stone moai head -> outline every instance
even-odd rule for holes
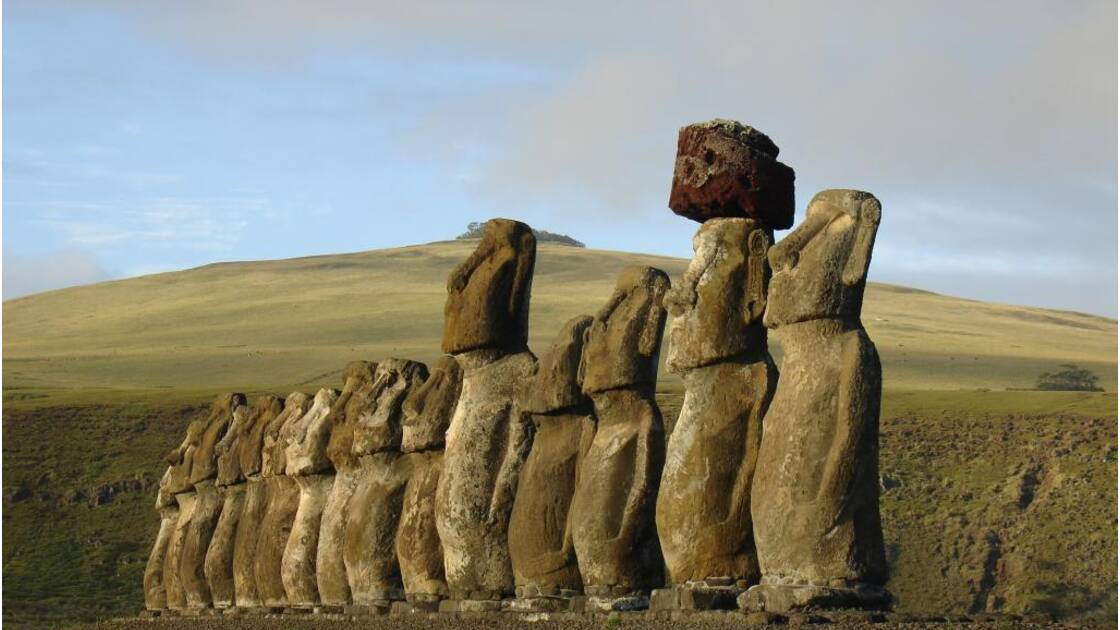
[[[536,253],[536,240],[530,227],[523,223],[505,219],[492,219],[485,224],[481,242],[468,259],[451,273],[448,282],[448,297],[446,302],[442,348],[446,354],[457,354],[480,349],[494,349],[511,353],[524,351],[527,347],[529,303]]]
[[[279,414],[265,427],[262,441],[261,464],[261,476],[266,477],[276,476],[285,474],[286,460],[286,449],[289,443],[284,440],[283,433],[285,428],[296,422],[308,411],[312,404],[312,398],[303,392],[292,392],[284,401],[283,411]]]
[[[368,400],[368,406],[360,411],[354,423],[353,454],[357,456],[400,449],[402,430],[402,406],[411,390],[420,386],[428,377],[427,367],[423,363],[400,359],[387,359],[378,364]]]
[[[215,478],[217,473],[217,455],[215,447],[225,434],[233,419],[234,411],[246,402],[243,394],[232,393],[218,396],[212,406],[204,426],[184,454],[184,459],[189,459],[189,463],[183,462],[188,468],[188,479],[190,485]]]
[[[240,442],[250,429],[250,409],[245,406],[238,406],[233,413],[233,418],[226,433],[214,447],[217,454],[217,475],[215,484],[219,486],[226,486],[238,483],[245,480],[239,460]]]
[[[172,468],[168,467],[159,482],[155,506],[157,511],[164,508],[173,506],[175,504],[174,500],[174,496],[171,490],[171,484]]]
[[[583,315],[573,318],[564,324],[550,348],[538,362],[536,375],[527,383],[522,396],[522,410],[529,413],[544,414],[585,406],[589,401],[583,391],[579,371],[587,331],[594,320],[591,316]]]
[[[352,452],[355,422],[360,413],[368,407],[373,388],[373,384],[378,363],[365,361],[354,361],[347,365],[343,372],[344,386],[341,394],[332,406],[329,414],[323,425],[329,433],[326,444],[326,456],[336,469],[340,466],[356,464],[357,460]]]
[[[427,380],[422,384],[411,390],[403,405],[401,452],[412,452],[429,449],[441,448],[444,444],[446,432],[458,401],[462,383],[462,370],[457,361],[452,357],[445,356],[436,363]]]
[[[870,193],[855,190],[836,189],[819,192],[809,203],[805,220],[792,232],[770,250],[769,261],[773,271],[764,320],[766,326],[771,328],[803,321],[826,318],[859,318],[868,268],[881,213],[881,203]]]
[[[631,266],[620,272],[614,292],[587,329],[579,373],[584,392],[589,394],[622,387],[655,383],[660,346],[666,314],[662,301],[670,286],[670,280],[663,270],[642,266]]]
[[[761,323],[765,308],[770,272],[766,255],[771,243],[770,231],[754,220],[741,218],[719,218],[706,221],[693,238],[694,255],[682,279],[666,294],[665,303],[669,315],[666,366],[670,372],[678,373],[766,347],[765,330]]]
[[[242,473],[246,478],[260,473],[262,460],[263,435],[266,427],[279,415],[283,412],[284,399],[273,395],[263,395],[254,399],[250,414],[249,428],[244,436],[239,442],[239,461]]]
[[[315,474],[329,468],[330,464],[325,452],[330,430],[323,430],[331,409],[340,394],[338,390],[323,387],[317,393],[308,410],[298,418],[282,428],[281,441],[286,444],[285,459],[285,471],[287,475],[294,476]]]
[[[677,154],[669,203],[673,213],[701,222],[720,217],[739,217],[752,218],[772,229],[786,229],[792,225],[794,212],[794,170],[776,160],[779,149],[769,137],[757,130],[734,121],[716,119],[683,127],[679,131]]]
[[[196,418],[190,422],[181,444],[169,452],[165,459],[170,464],[167,472],[168,484],[168,491],[172,495],[190,490],[190,472],[194,449],[196,448],[209,421],[209,416]]]

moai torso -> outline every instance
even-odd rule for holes
[[[518,389],[534,372],[536,359],[527,349],[528,310],[536,246],[535,238],[527,224],[497,218],[487,222],[478,249],[449,277],[443,344],[443,350],[456,356],[463,371],[463,386],[447,434],[443,468],[436,494],[436,522],[444,550],[446,577],[452,598],[494,600],[512,592],[514,586],[507,544],[508,523],[518,473],[527,449],[527,432],[516,404]]]
[[[178,508],[169,490],[171,471],[168,467],[160,481],[155,506],[160,516],[160,526],[146,565],[144,576],[144,586],[145,606],[146,610],[161,610],[168,607],[166,589],[164,582],[164,569],[168,550],[179,515]]]
[[[740,589],[759,578],[757,557],[754,550],[750,512],[751,486],[762,433],[763,419],[777,384],[777,371],[766,348],[766,331],[762,324],[769,270],[766,257],[770,241],[768,230],[749,218],[719,218],[706,221],[694,238],[694,256],[682,280],[665,298],[669,314],[667,368],[685,379],[685,395],[680,415],[667,445],[666,461],[658,496],[657,528],[672,582],[679,585],[718,578],[721,583],[738,583]]]
[[[402,405],[411,390],[419,387],[428,377],[427,367],[419,362],[397,359],[389,359],[379,363],[374,379],[374,391],[370,407],[358,416],[354,431],[353,450],[359,459],[360,474],[356,490],[349,504],[344,556],[353,602],[358,605],[371,605],[404,598],[395,546],[396,533],[407,479],[407,462],[400,455]]]
[[[299,501],[291,532],[284,547],[281,563],[281,580],[290,606],[309,607],[319,603],[315,565],[322,514],[333,480],[333,475],[316,473],[314,463],[326,460],[325,451],[326,439],[318,439],[312,428],[321,426],[329,415],[333,405],[339,397],[339,391],[325,388],[318,391],[308,411],[281,428],[281,442],[285,451],[285,473],[299,485]],[[320,444],[317,449],[308,442]]]
[[[442,466],[445,435],[457,402],[462,382],[462,371],[454,357],[443,357],[435,366],[426,382],[411,391],[403,406],[401,449],[408,461],[409,479],[406,486],[395,544],[406,598],[413,603],[432,603],[447,596],[447,587],[444,575],[443,552],[435,522],[435,495]]]
[[[234,544],[245,497],[245,479],[239,464],[239,444],[248,432],[251,416],[249,408],[241,406],[234,410],[232,421],[227,432],[214,448],[217,455],[217,475],[215,484],[222,501],[221,513],[208,548],[205,561],[205,572],[210,589],[213,606],[217,608],[232,607],[235,593],[233,571]]]
[[[249,425],[237,449],[237,460],[241,468],[241,473],[246,479],[242,509],[236,525],[236,533],[233,544],[233,580],[236,606],[241,607],[256,607],[262,605],[257,587],[255,567],[256,551],[262,521],[269,502],[268,490],[260,476],[262,437],[265,428],[283,413],[284,399],[271,395],[263,395],[254,399],[250,413]]]
[[[804,223],[771,250],[769,258],[774,271],[764,320],[780,341],[784,354],[781,381],[766,418],[752,500],[755,537],[765,586],[757,591],[755,606],[775,609],[809,602],[821,606],[885,606],[885,591],[864,588],[884,584],[887,576],[878,505],[878,432],[881,374],[878,356],[860,321],[863,291],[880,213],[880,203],[869,193],[847,190],[828,190],[813,197]]]
[[[658,355],[665,316],[662,300],[670,284],[665,272],[647,267],[630,267],[621,272],[615,291],[588,329],[581,364],[583,390],[593,401],[597,426],[593,441],[581,464],[579,483],[572,503],[573,539],[586,592],[594,596],[621,595],[660,585],[662,560],[654,525],[654,508],[664,457],[664,432],[661,416],[654,399]]]
[[[591,316],[580,316],[566,322],[550,349],[539,362],[537,372],[522,394],[522,408],[532,419],[535,429],[529,454],[521,470],[510,522],[509,547],[518,597],[579,593],[583,588],[571,535],[570,507],[578,479],[579,465],[594,436],[594,420],[590,399],[583,393],[578,374],[585,334],[592,322]]]
[[[254,577],[258,597],[264,607],[282,607],[288,603],[281,577],[282,557],[299,504],[299,487],[294,479],[285,475],[285,450],[287,446],[282,435],[285,429],[306,414],[313,400],[302,392],[293,392],[285,399],[283,411],[264,427],[262,434],[262,443],[260,476],[268,500],[261,522],[253,557]]]

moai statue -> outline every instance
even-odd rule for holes
[[[161,482],[161,490],[166,483],[166,493],[172,497],[178,512],[178,517],[173,528],[163,564],[163,584],[167,606],[170,610],[180,610],[186,607],[186,600],[179,569],[183,546],[189,527],[195,501],[195,494],[189,482],[193,451],[198,445],[211,417],[207,415],[192,420],[180,445],[166,456],[169,466]],[[232,399],[223,402],[225,409],[231,413],[236,406],[244,403],[244,396],[230,394]],[[219,406],[217,402],[211,407],[210,414],[214,414]]]
[[[145,609],[149,611],[159,611],[167,608],[167,596],[164,581],[164,569],[170,544],[179,516],[179,511],[169,488],[171,472],[170,467],[161,479],[155,505],[160,517],[160,526],[145,569],[144,578]]]
[[[862,326],[860,315],[867,272],[881,211],[880,202],[869,193],[851,190],[825,190],[811,200],[803,223],[769,251],[773,272],[764,320],[783,348],[782,376],[766,417],[752,493],[753,527],[762,574],[761,583],[740,597],[740,605],[751,610],[785,611],[809,608],[884,608],[891,600],[883,586],[888,578],[879,513],[878,440],[881,370],[877,352]]]
[[[517,391],[534,373],[536,359],[527,349],[529,301],[537,243],[530,227],[514,220],[496,219],[486,222],[481,242],[471,256],[449,276],[442,350],[454,356],[463,370],[463,385],[447,435],[442,472],[438,481],[435,512],[437,527],[444,551],[445,573],[451,598],[459,601],[462,610],[498,609],[502,597],[512,593],[514,585],[507,542],[508,527],[518,474],[527,449],[527,429],[516,406]]]
[[[344,371],[345,382],[342,394],[335,403],[322,428],[329,430],[329,440],[326,446],[326,455],[335,475],[325,504],[321,521],[316,559],[316,580],[321,604],[339,608],[352,602],[344,555],[349,503],[357,487],[361,472],[358,459],[353,450],[356,425],[361,414],[372,412],[376,364],[363,361],[356,361],[349,364]]]
[[[184,454],[184,458],[189,459],[189,471],[188,480],[194,491],[193,504],[189,506],[189,520],[186,531],[182,539],[178,570],[187,608],[207,608],[213,603],[205,573],[205,558],[223,506],[223,499],[214,483],[217,475],[217,445],[226,434],[238,407],[244,403],[244,397],[239,394],[226,394],[218,397],[212,408],[205,427]],[[181,514],[184,510],[184,504],[180,503]]]
[[[263,517],[269,503],[268,490],[261,477],[261,453],[264,429],[283,412],[284,399],[271,395],[261,395],[253,401],[246,433],[237,444],[237,459],[241,474],[246,479],[243,506],[237,525],[233,553],[233,571],[235,599],[237,608],[256,608],[262,605],[256,583],[255,563],[257,542]]]
[[[669,313],[667,370],[682,376],[686,388],[682,409],[669,441],[657,507],[657,527],[672,586],[654,593],[655,608],[735,608],[737,595],[760,578],[750,516],[751,488],[765,414],[777,384],[777,371],[767,349],[766,331],[762,321],[770,272],[766,258],[774,229],[788,228],[793,221],[794,170],[777,161],[778,147],[764,133],[734,121],[715,120],[682,127],[678,137],[678,150],[669,204],[674,213],[703,223],[693,239],[694,256],[682,280],[665,298]]]
[[[586,594],[592,607],[610,609],[641,607],[648,604],[648,589],[661,584],[663,562],[654,525],[654,509],[664,457],[664,427],[654,396],[659,352],[666,314],[662,302],[671,284],[665,272],[654,268],[635,266],[623,270],[606,305],[596,315],[586,334],[580,372],[583,390],[592,400],[597,423],[595,436],[579,470],[580,479],[571,505],[572,535]]]
[[[683,406],[668,444],[656,509],[657,530],[673,587],[657,593],[654,598],[669,597],[667,608],[735,608],[737,596],[760,577],[753,541],[750,508],[751,487],[762,434],[763,420],[778,381],[778,374],[767,348],[765,328],[762,323],[769,272],[766,257],[771,240],[767,229],[750,218],[715,218],[704,223],[693,239],[695,254],[682,280],[667,294],[665,302],[669,313],[667,369],[683,377],[685,388]]]
[[[388,359],[379,363],[374,378],[374,388],[369,407],[355,419],[352,453],[358,458],[360,471],[356,490],[349,503],[344,558],[353,602],[356,606],[388,609],[392,601],[405,599],[395,544],[405,487],[408,480],[407,460],[400,453],[402,406],[410,391],[422,385],[429,375],[424,363],[399,359]]]
[[[281,441],[285,445],[285,471],[287,476],[295,480],[299,488],[298,506],[281,560],[281,579],[289,605],[297,608],[308,609],[319,603],[316,573],[316,560],[322,515],[333,481],[333,475],[326,472],[329,463],[325,453],[329,432],[322,429],[339,394],[338,390],[324,388],[319,390],[307,412],[282,428]]]
[[[268,501],[257,538],[254,559],[254,573],[257,595],[262,605],[267,608],[278,608],[287,606],[288,600],[281,576],[282,558],[299,504],[300,492],[297,482],[285,474],[286,461],[285,450],[288,445],[281,435],[285,427],[299,420],[312,405],[312,398],[301,392],[293,392],[285,399],[283,411],[263,428],[260,473]]]
[[[445,435],[459,397],[462,381],[462,371],[454,358],[445,356],[437,362],[425,382],[411,391],[403,406],[401,450],[408,463],[409,477],[404,493],[396,541],[396,549],[406,599],[413,609],[433,611],[440,600],[448,596],[444,570],[443,550],[435,523],[435,496],[442,467]]]
[[[234,410],[233,419],[225,435],[215,446],[218,460],[218,471],[215,483],[222,505],[221,513],[210,542],[205,561],[205,574],[210,588],[212,604],[215,608],[227,608],[232,606],[234,601],[234,587],[233,566],[234,544],[245,496],[245,478],[241,471],[238,456],[238,445],[248,431],[251,414],[249,408],[242,406]]]
[[[540,361],[537,372],[522,394],[522,410],[531,416],[534,428],[531,450],[520,472],[518,488],[510,520],[509,543],[518,609],[545,610],[564,606],[565,600],[554,597],[571,597],[582,592],[582,581],[572,540],[570,508],[578,481],[579,466],[591,443],[595,430],[591,401],[583,391],[578,376],[585,334],[594,319],[589,316],[580,316],[570,320],[564,325],[549,351]]]

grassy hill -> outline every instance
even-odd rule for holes
[[[7,301],[3,303],[3,377],[7,396],[41,395],[51,388],[238,389],[303,386],[332,382],[349,359],[397,356],[429,361],[438,355],[447,274],[476,246],[474,241],[457,241],[348,254],[269,261],[223,263],[187,270],[54,291]],[[886,388],[926,389],[1031,388],[1037,376],[1067,362],[1092,369],[1110,389],[1116,382],[1117,321],[1083,314],[970,301],[892,285],[870,284],[863,319],[883,358]],[[653,265],[679,278],[688,262],[682,259],[541,244],[531,306],[531,347],[543,350],[566,318],[596,311],[609,294],[619,269],[632,264]]]

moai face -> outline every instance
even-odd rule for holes
[[[189,481],[192,485],[201,481],[215,479],[217,472],[217,454],[214,448],[225,434],[232,420],[235,409],[245,404],[245,397],[241,394],[225,394],[218,397],[212,407],[204,428],[198,435],[197,441],[191,444],[185,456],[190,457],[189,472]]]
[[[767,252],[771,242],[770,232],[752,219],[720,218],[705,222],[693,238],[694,256],[682,279],[666,294],[665,303],[669,314],[667,367],[670,372],[678,373],[756,350],[765,350],[765,332],[760,323],[765,309],[769,271]]]
[[[786,229],[792,225],[794,210],[794,173],[791,168],[777,161],[778,147],[762,132],[734,121],[716,119],[683,127],[680,131],[669,206],[676,214],[701,222],[720,217],[738,217],[753,218],[771,229]]]
[[[262,459],[261,474],[265,477],[284,475],[286,463],[286,456],[285,451],[288,445],[282,437],[285,428],[299,420],[311,408],[312,400],[308,395],[301,392],[293,392],[285,399],[283,411],[274,418],[265,429],[262,444]]]
[[[353,454],[357,456],[391,450],[399,450],[402,430],[401,424],[402,406],[409,392],[423,384],[428,376],[428,368],[421,362],[398,359],[389,359],[379,363],[374,378],[368,406],[359,413],[354,423]]]
[[[538,413],[542,414],[585,405],[589,402],[582,390],[582,385],[579,378],[579,369],[584,346],[584,337],[593,321],[593,317],[584,315],[576,317],[565,323],[549,350],[538,363],[537,371],[533,379],[527,383],[523,396],[523,410],[530,413]]]
[[[323,436],[329,436],[329,432],[323,432],[322,427],[341,392],[330,388],[323,388],[318,391],[309,409],[301,416],[291,423],[284,426],[281,435],[281,440],[285,445],[285,473],[290,476],[296,476],[313,474],[330,466],[325,454],[326,440]]]
[[[402,436],[401,451],[411,452],[442,447],[449,424],[457,403],[462,384],[462,369],[454,358],[445,356],[437,362],[428,379],[421,385],[411,390],[403,405],[402,416]]]
[[[614,292],[587,330],[580,371],[584,392],[589,394],[614,388],[655,383],[660,345],[666,313],[662,301],[671,284],[665,272],[651,267],[635,266],[624,269],[619,276]]]
[[[216,485],[221,486],[226,486],[241,482],[245,480],[239,461],[239,451],[240,441],[248,431],[250,420],[250,408],[243,406],[238,406],[233,413],[233,419],[226,433],[215,447],[218,469]]]
[[[378,365],[371,362],[357,361],[349,364],[344,371],[344,385],[342,393],[332,406],[330,413],[322,426],[328,432],[326,445],[326,456],[335,468],[356,465],[357,460],[352,451],[356,421],[360,414],[370,407],[371,396],[374,392],[375,373]]]
[[[473,350],[490,348],[512,353],[523,351],[527,348],[529,302],[536,250],[536,240],[530,227],[524,223],[503,219],[492,219],[485,224],[482,240],[471,256],[450,275],[448,283],[448,297],[446,302],[442,348],[444,353],[457,354]]]
[[[245,435],[239,442],[239,452],[238,459],[240,463],[242,474],[246,477],[259,474],[261,469],[261,454],[265,428],[283,412],[284,399],[271,395],[261,395],[254,400],[250,413],[249,427]]]
[[[868,268],[881,213],[881,204],[872,194],[863,191],[836,189],[819,192],[810,202],[804,222],[770,250],[769,259],[773,271],[764,321],[766,326],[772,328],[808,320],[828,318],[859,318]]]

